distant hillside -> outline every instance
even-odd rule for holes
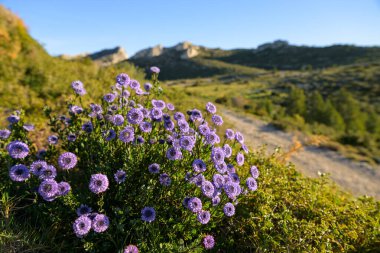
[[[319,47],[299,46],[291,45],[285,41],[274,41],[276,42],[264,44],[255,49],[244,49],[228,50],[208,48],[194,45],[189,42],[180,43],[172,47],[163,47],[160,45],[140,51],[129,60],[136,65],[145,69],[153,65],[159,66],[164,70],[161,77],[165,80],[171,80],[187,78],[210,77],[218,75],[248,74],[249,75],[257,73],[257,69],[253,69],[249,72],[247,67],[271,70],[275,69],[282,70],[294,70],[323,68],[341,65],[350,65],[356,63],[364,63],[380,61],[380,47],[360,47],[348,45],[337,45],[326,47]]]

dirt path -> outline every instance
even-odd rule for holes
[[[362,163],[350,160],[344,157],[337,152],[313,146],[304,146],[292,154],[289,160],[296,165],[296,168],[304,174],[311,177],[318,177],[318,173],[329,173],[331,178],[339,185],[352,193],[356,196],[367,195],[380,199],[380,167],[374,168],[366,163]],[[288,150],[294,145],[294,141],[295,134],[289,133],[276,129],[270,125],[254,117],[240,114],[224,109],[222,111],[224,119],[235,125],[235,128],[242,132],[246,140],[252,147],[256,148],[266,144],[269,152],[273,152],[276,147],[281,147],[284,152]]]

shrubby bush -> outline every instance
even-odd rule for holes
[[[48,106],[44,110],[49,119],[52,135],[47,139],[48,145],[47,150],[38,150],[28,138],[28,132],[33,130],[33,126],[23,123],[23,111],[18,111],[8,117],[9,129],[0,130],[0,145],[7,150],[3,159],[9,170],[9,182],[5,188],[13,195],[21,196],[24,204],[29,206],[22,215],[32,217],[44,227],[50,227],[63,240],[66,248],[61,250],[100,252],[147,252],[190,251],[195,252],[219,247],[213,233],[232,219],[239,201],[257,189],[258,168],[244,161],[248,151],[241,133],[228,129],[221,138],[215,130],[224,123],[222,117],[216,114],[216,107],[211,103],[207,103],[204,113],[197,109],[188,110],[185,114],[175,111],[175,106],[160,99],[162,91],[158,81],[159,68],[152,67],[152,84],[146,83],[143,90],[138,81],[131,79],[124,73],[118,75],[111,91],[105,94],[100,104],[83,105],[82,98],[87,92],[82,82],[74,81],[71,85],[76,95],[74,99],[68,101],[68,111],[66,115],[54,115]]]

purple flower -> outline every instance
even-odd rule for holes
[[[151,132],[152,128],[152,124],[149,122],[144,122],[146,121],[142,122],[141,122],[139,126],[139,127],[141,131],[146,133]]]
[[[159,180],[160,184],[164,186],[170,186],[171,182],[171,179],[169,175],[165,173],[164,173],[160,175]]]
[[[226,203],[223,209],[224,214],[229,217],[233,216],[235,213],[235,208],[233,204],[231,203]]]
[[[198,129],[201,135],[206,136],[210,131],[210,129],[207,124],[202,124],[198,126]]]
[[[16,164],[18,165],[15,165],[10,168],[9,175],[12,181],[20,182],[25,181],[30,177],[30,174],[28,169],[25,165],[21,164]]]
[[[169,111],[171,111],[175,110],[175,108],[173,104],[169,103],[167,103],[166,106]]]
[[[86,88],[80,88],[78,89],[74,89],[75,93],[80,96],[82,96],[86,94],[87,93],[85,89]]]
[[[101,233],[108,229],[109,225],[110,224],[109,219],[106,215],[100,214],[96,214],[94,218],[92,220],[92,229],[97,233]]]
[[[213,145],[220,142],[220,139],[218,135],[214,132],[211,132],[211,131],[205,136],[206,138],[206,143],[210,145]]]
[[[103,113],[103,109],[102,109],[101,105],[96,104],[92,103],[91,102],[90,106],[92,113],[88,116],[93,117],[94,117],[102,113]]]
[[[197,215],[197,218],[200,223],[203,224],[207,224],[209,222],[210,218],[210,216],[211,216],[209,211],[202,211],[204,210],[200,211]]]
[[[244,142],[244,138],[243,135],[239,132],[236,132],[235,135],[235,139],[241,144],[245,143]]]
[[[179,143],[182,149],[189,151],[191,151],[193,148],[195,144],[195,141],[193,137],[189,136],[182,136],[179,141]]]
[[[139,252],[137,246],[133,245],[129,245],[125,248],[123,253],[137,253]]]
[[[185,120],[178,120],[177,123],[179,128],[182,133],[184,133],[189,132],[189,128],[190,130],[188,122]]]
[[[228,164],[227,167],[228,174],[229,173],[235,173],[236,171],[233,165],[232,164]]]
[[[136,80],[131,80],[130,84],[129,84],[132,89],[136,90],[140,88],[140,83]]]
[[[117,83],[123,86],[125,86],[129,84],[130,82],[130,78],[127,74],[123,73],[119,73],[121,74],[117,75],[116,80]]]
[[[91,133],[93,130],[93,126],[91,121],[87,121],[89,122],[84,123],[81,128],[81,129],[87,133]]]
[[[217,206],[220,202],[221,200],[219,196],[216,196],[212,198],[212,204],[213,206]]]
[[[144,207],[141,212],[141,218],[143,221],[150,222],[154,221],[156,217],[156,213],[154,208],[152,207]]]
[[[124,117],[122,115],[118,114],[116,114],[115,116],[114,114],[112,121],[115,126],[119,126],[123,125],[124,121]]]
[[[70,152],[66,152],[62,154],[61,154],[58,159],[58,164],[62,169],[67,170],[71,169],[75,167],[77,163],[77,159],[76,155]]]
[[[118,170],[114,175],[115,181],[119,184],[125,181],[126,179],[126,172],[123,170]]]
[[[236,157],[236,161],[239,166],[242,166],[244,163],[244,156],[243,154],[239,152]]]
[[[155,174],[159,173],[160,167],[160,165],[156,163],[154,163],[148,166],[148,168],[149,172]]]
[[[212,150],[211,154],[211,158],[216,165],[221,164],[224,162],[225,154],[222,148],[218,147],[214,147]]]
[[[48,143],[51,145],[56,145],[58,142],[58,137],[54,135],[52,135],[48,137]]]
[[[127,143],[132,142],[134,139],[134,128],[132,127],[126,127],[125,129],[119,132],[119,138],[122,142]]]
[[[225,154],[225,157],[228,158],[232,155],[232,148],[227,144],[226,144],[223,146],[223,150]]]
[[[197,109],[193,109],[191,112],[190,119],[193,121],[202,121],[203,117],[202,119],[202,113]]]
[[[0,138],[1,140],[5,140],[8,139],[11,133],[11,131],[7,129],[2,129],[4,130],[0,130]]]
[[[25,130],[29,132],[34,130],[35,129],[34,125],[30,124],[24,124],[23,127]]]
[[[161,71],[160,70],[158,67],[154,66],[153,65],[150,69],[151,72],[157,74]]]
[[[19,122],[20,118],[18,115],[10,115],[7,119],[10,124],[17,124],[15,123]]]
[[[80,114],[84,111],[82,107],[75,105],[74,105],[70,107],[70,112],[74,114]]]
[[[255,166],[251,166],[250,171],[251,174],[254,179],[257,179],[259,175],[259,171],[257,167]]]
[[[185,118],[184,114],[180,112],[176,112],[174,115],[174,119],[178,121],[181,120],[185,120]]]
[[[216,106],[210,102],[209,101],[206,105],[206,108],[207,112],[212,113],[210,114],[215,114],[216,112]]]
[[[82,89],[83,87],[83,83],[81,81],[77,80],[78,81],[74,81],[71,83],[71,87],[75,90],[78,89]]]
[[[169,120],[170,121],[165,121],[164,124],[164,128],[169,131],[172,131],[175,127],[175,125],[173,121]]]
[[[78,216],[87,215],[88,215],[92,212],[92,208],[86,205],[82,204],[81,204],[79,208],[77,208],[76,212]]]
[[[200,199],[196,197],[192,197],[188,202],[188,207],[190,211],[194,213],[198,213],[198,212],[202,211],[202,203]]]
[[[127,119],[129,123],[134,124],[139,124],[143,121],[144,117],[144,116],[140,109],[134,108],[132,108],[127,114]]]
[[[58,192],[58,183],[53,179],[47,179],[43,181],[42,181],[40,185],[39,184],[38,192],[44,200],[49,201],[53,201],[56,196]]]
[[[214,247],[215,243],[214,237],[210,235],[206,235],[203,239],[203,245],[205,249],[212,249]]]
[[[106,102],[111,103],[115,100],[116,97],[115,94],[111,93],[109,93],[105,95],[104,96],[103,98]]]
[[[173,147],[172,147],[167,150],[166,155],[169,160],[178,160],[182,158],[182,154],[180,150],[178,150]]]
[[[103,136],[106,141],[110,141],[114,139],[116,136],[116,132],[114,130],[110,129],[108,130],[107,130],[103,132]]]
[[[221,162],[223,163],[217,164],[215,166],[216,170],[220,173],[223,174],[227,172],[227,164],[225,162]]]
[[[148,93],[152,88],[152,84],[148,83],[144,83],[144,88]]]
[[[152,103],[153,107],[157,108],[161,110],[165,109],[166,105],[166,103],[164,101],[160,100],[158,100],[152,99]]]
[[[223,176],[219,174],[214,174],[213,177],[213,182],[216,188],[222,188],[224,185],[225,181]]]
[[[76,136],[75,134],[70,133],[70,135],[69,133],[67,137],[68,141],[73,142],[75,141],[77,137]]]
[[[243,143],[241,147],[245,153],[249,153],[248,147],[245,145]]]
[[[252,177],[248,177],[246,181],[247,188],[251,191],[253,191],[257,190],[257,184],[256,180]]]
[[[214,188],[213,184],[209,181],[203,181],[201,187],[202,192],[206,197],[211,198],[213,197],[215,189]]]
[[[91,219],[86,216],[84,216],[82,215],[76,219],[73,225],[73,230],[77,237],[82,237],[86,235],[90,230],[92,225],[92,223]]]
[[[39,173],[39,179],[44,180],[49,179],[53,179],[57,176],[57,172],[55,167],[51,165],[48,165],[48,166],[41,169]]]
[[[239,176],[235,173],[229,173],[228,175],[231,179],[232,182],[235,183],[239,184],[240,183],[240,179]]]
[[[199,174],[195,176],[190,179],[190,182],[196,184],[199,188],[205,180],[205,179],[204,175],[200,174]]]
[[[197,173],[203,172],[206,171],[207,167],[205,163],[201,160],[199,159],[195,159],[192,164],[193,170]]]
[[[47,166],[48,166],[46,162],[41,160],[36,160],[38,161],[34,161],[30,166],[30,172],[32,172],[35,176],[39,176],[42,169],[47,168]]]
[[[64,196],[68,194],[71,189],[71,187],[69,183],[65,182],[62,182],[58,183],[58,195],[60,196]]]
[[[163,115],[162,111],[161,110],[161,109],[155,107],[151,109],[150,114],[152,118],[152,119],[157,120],[161,119],[161,118]]]
[[[227,195],[230,199],[235,199],[236,197],[239,193],[239,187],[238,187],[239,185],[233,182],[226,182],[224,185],[224,190]]]
[[[213,115],[212,117],[212,121],[215,125],[219,126],[223,124],[223,120],[221,116],[217,115]]]
[[[107,176],[103,174],[97,173],[99,174],[93,174],[91,177],[89,185],[89,190],[90,188],[91,192],[98,194],[104,192],[108,189],[109,183]]]
[[[20,141],[13,141],[9,143],[6,148],[10,156],[15,159],[22,159],[26,157],[29,153],[29,150],[28,145]]]
[[[234,139],[235,135],[233,130],[231,129],[226,129],[225,136],[226,138],[231,140]]]

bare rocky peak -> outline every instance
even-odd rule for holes
[[[106,66],[120,62],[128,59],[127,53],[126,53],[125,49],[119,46],[112,49],[107,49],[91,54],[88,55],[91,59],[97,63],[98,63],[103,66]]]
[[[259,46],[254,51],[254,52],[258,52],[263,51],[267,49],[276,49],[283,48],[289,46],[289,45],[288,41],[282,40],[277,40],[270,43],[266,43]]]
[[[162,45],[158,45],[154,47],[148,48],[137,52],[131,59],[148,58],[156,57],[162,55],[167,54],[176,55],[180,57],[182,59],[187,59],[192,58],[198,55],[199,53],[199,46],[194,45],[188,41],[184,41],[172,47],[163,47]]]

